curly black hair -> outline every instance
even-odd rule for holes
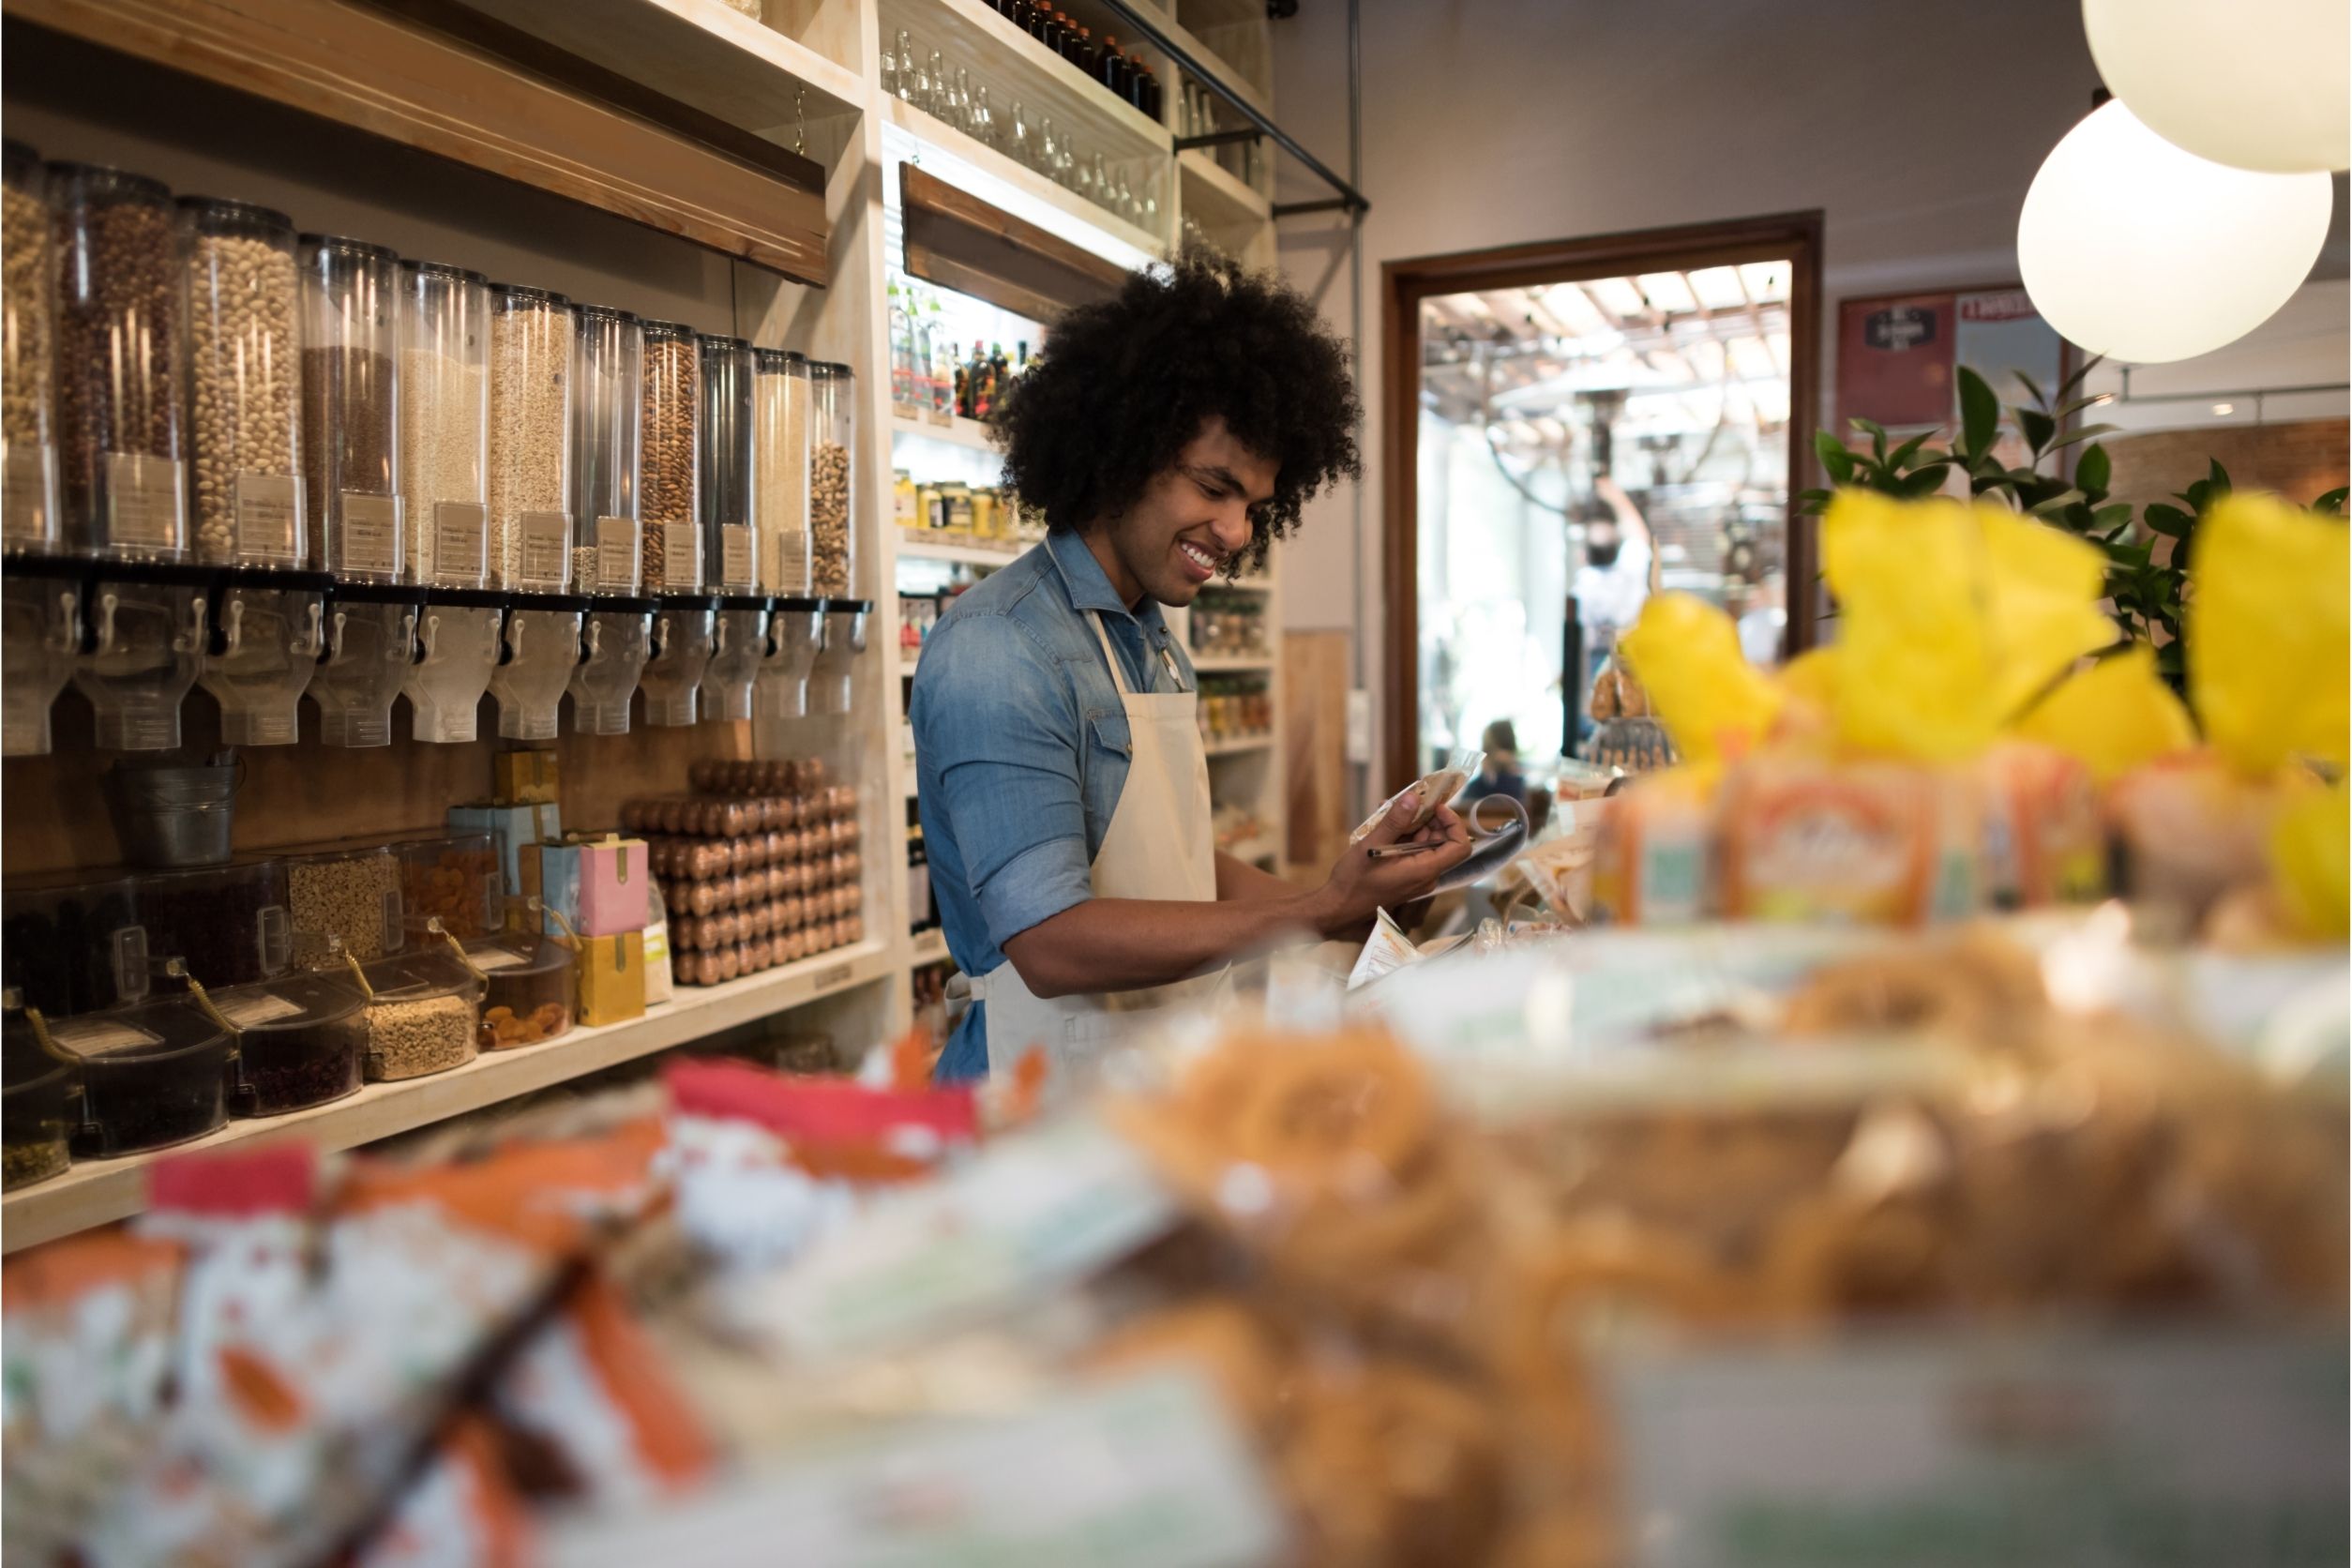
[[[1214,415],[1241,444],[1278,467],[1273,496],[1253,511],[1253,542],[1228,567],[1262,566],[1273,541],[1296,528],[1304,504],[1329,483],[1362,473],[1355,432],[1363,417],[1344,344],[1324,328],[1309,301],[1271,276],[1252,273],[1213,249],[1193,245],[1160,265],[1135,272],[1109,299],[1071,308],[1052,323],[1046,348],[1003,397],[990,422],[1005,454],[1004,482],[1027,509],[1044,514],[1050,531],[1075,530],[1125,513]]]

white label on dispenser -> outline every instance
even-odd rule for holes
[[[776,592],[783,596],[805,596],[809,592],[809,566],[808,535],[805,530],[784,530],[776,535],[780,557],[776,565]]]
[[[48,536],[51,525],[48,503],[52,448],[43,443],[22,442],[7,445],[5,460],[5,494],[0,496],[0,529],[9,540],[41,541]]]
[[[486,509],[482,505],[458,502],[436,502],[432,514],[434,575],[439,582],[462,586],[478,585],[484,574],[486,559]]]
[[[754,564],[751,531],[747,525],[721,525],[721,587],[731,591],[750,591],[754,586],[753,577]]]
[[[236,554],[240,560],[294,563],[299,554],[299,483],[294,475],[249,472],[238,474],[235,480]]]
[[[342,519],[339,552],[333,568],[341,573],[388,579],[398,577],[400,565],[400,498],[345,491],[340,494]]]
[[[609,592],[634,593],[640,584],[637,522],[626,518],[599,517],[596,520],[598,585]]]
[[[83,1055],[98,1055],[132,1047],[158,1044],[161,1037],[144,1029],[127,1023],[100,1018],[69,1021],[52,1025],[52,1038],[54,1043]]]
[[[560,592],[565,587],[568,572],[568,519],[562,512],[523,512],[517,519],[520,540],[518,587]]]
[[[521,965],[525,960],[523,956],[505,948],[492,946],[468,950],[467,957],[474,967],[486,972]]]
[[[687,524],[668,527],[665,531],[665,585],[672,591],[691,591],[701,587],[701,536],[698,527]]]
[[[107,509],[108,543],[175,550],[180,546],[184,465],[176,460],[137,454],[107,453]]]
[[[265,993],[261,995],[225,1000],[216,999],[216,1004],[223,1016],[240,1028],[252,1028],[302,1014],[305,1010],[301,1004],[288,998]]]

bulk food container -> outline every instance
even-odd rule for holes
[[[62,540],[68,550],[116,560],[175,562],[188,556],[187,430],[182,280],[170,190],[159,182],[109,168],[53,162],[47,167],[56,281],[53,357]]]
[[[324,596],[312,589],[276,589],[234,582],[221,590],[218,602],[219,626],[203,653],[199,681],[219,701],[221,712],[221,742],[230,746],[283,746],[297,742],[299,701],[314,676],[324,646]]]
[[[609,596],[634,596],[641,590],[641,563],[639,489],[641,400],[643,339],[640,319],[626,312],[586,305],[578,309],[572,390],[572,500],[576,514],[574,591]]]
[[[54,1018],[142,1000],[148,991],[148,945],[136,909],[134,880],[121,876],[92,878],[76,873],[11,882],[0,897],[0,981],[19,990],[25,1003]]]
[[[276,1115],[339,1099],[361,1087],[369,1031],[362,992],[347,972],[293,975],[270,983],[213,993],[216,1007],[237,1031],[237,1081],[232,1094],[232,1111],[246,1118]]]
[[[404,514],[397,486],[400,478],[397,357],[399,350],[400,265],[398,255],[384,248],[341,237],[306,234],[301,237],[303,326],[303,449],[307,496],[318,541],[311,563],[348,582],[391,583],[402,580],[407,564]]]
[[[822,608],[805,607],[778,608],[771,618],[767,654],[760,671],[754,703],[761,716],[785,718],[803,717],[812,711],[809,702],[810,677],[824,643],[828,613]]]
[[[324,620],[325,657],[313,676],[309,694],[321,713],[321,740],[326,745],[349,747],[381,746],[391,744],[391,706],[408,677],[414,658],[418,605],[400,592],[376,593],[361,590],[338,592]]]
[[[576,608],[516,607],[505,618],[504,656],[491,675],[490,688],[498,704],[498,735],[508,740],[546,741],[557,738],[559,705],[579,663],[582,636],[582,613]]]
[[[809,595],[809,474],[810,365],[804,355],[790,351],[755,349],[755,408],[752,444],[755,460],[754,510],[761,591],[772,596]]]
[[[625,734],[630,730],[630,701],[651,653],[651,614],[642,611],[596,611],[588,614],[583,634],[583,656],[571,676],[569,691],[573,701],[573,726],[578,732],[591,734]]]
[[[770,612],[766,608],[731,604],[720,609],[716,616],[712,657],[702,678],[699,706],[704,721],[744,720],[752,717],[753,691],[762,660],[766,657]]]
[[[340,967],[344,953],[363,962],[400,950],[404,942],[400,866],[387,845],[349,842],[307,848],[282,856],[295,962],[304,969]]]
[[[699,421],[702,382],[695,333],[680,323],[644,322],[640,426],[641,453],[639,500],[641,532],[642,587],[648,593],[697,593],[703,585],[700,505]]]
[[[490,286],[489,435],[489,560],[493,586],[558,594],[569,587],[572,499],[570,393],[575,333],[573,306],[564,295],[516,285]]]
[[[490,834],[461,832],[432,835],[400,841],[391,847],[399,864],[403,921],[411,933],[422,931],[427,921],[437,918],[445,930],[461,939],[478,938],[499,928],[500,864]]]
[[[471,1062],[476,1053],[483,985],[450,950],[436,941],[431,947],[385,958],[362,966],[373,996],[365,1008],[367,1028],[366,1072],[370,1081],[398,1080],[446,1071]]]
[[[9,551],[50,552],[58,547],[60,522],[54,428],[53,357],[55,277],[52,258],[46,173],[34,150],[20,142],[0,143],[0,463],[5,469],[5,486],[0,488],[0,544]]]
[[[70,1138],[79,1122],[79,1084],[72,1062],[44,1046],[21,1007],[18,992],[8,992],[5,1017],[0,1018],[0,1190],[15,1190],[61,1174],[70,1164]]]
[[[490,1050],[540,1043],[569,1033],[577,1013],[577,965],[574,951],[558,940],[523,932],[512,932],[491,941],[468,943],[467,959],[486,974],[486,991],[479,1028],[479,1048]]]
[[[851,712],[855,657],[867,647],[868,612],[863,607],[837,605],[827,607],[822,636],[822,646],[808,682],[808,712],[836,716]]]
[[[198,561],[290,569],[315,564],[314,525],[302,485],[300,290],[294,227],[284,213],[240,202],[189,196],[176,204],[185,278],[189,476],[188,496],[191,552]]]
[[[286,972],[293,957],[293,929],[286,868],[276,857],[261,857],[198,870],[141,873],[130,880],[148,954],[155,960],[182,958],[188,973],[207,988],[229,988],[253,984]]]
[[[753,441],[754,375],[751,346],[741,339],[703,336],[698,338],[702,386],[700,435],[703,576],[705,585],[726,594],[747,595],[760,592],[760,562],[755,538],[755,479]]]
[[[502,646],[502,613],[494,607],[431,603],[418,612],[415,661],[406,671],[401,690],[410,702],[413,739],[434,744],[472,743],[476,737],[478,707],[499,661]]]
[[[845,597],[853,593],[856,539],[852,475],[856,425],[856,389],[854,373],[846,364],[819,362],[810,366],[812,404],[808,420],[807,495],[810,545],[810,592],[820,596]]]
[[[709,603],[667,603],[654,615],[651,656],[641,676],[648,724],[656,726],[685,726],[695,722],[698,692],[712,660],[716,641],[715,611]]]
[[[435,263],[401,262],[400,270],[398,490],[402,503],[405,558],[403,580],[424,585],[471,589],[484,587],[490,573],[488,519],[490,293],[484,275]]]
[[[81,1121],[74,1141],[77,1154],[108,1157],[186,1142],[223,1125],[234,1070],[235,1036],[217,1023],[192,997],[180,996],[61,1021],[52,1027],[53,1041],[74,1063],[82,1084]]]
[[[52,746],[51,715],[56,699],[76,670],[81,626],[81,590],[77,583],[28,576],[11,576],[0,580],[0,756],[48,755]]]
[[[180,745],[182,703],[199,673],[206,635],[207,604],[201,591],[188,587],[100,580],[88,610],[90,643],[78,657],[73,682],[95,710],[94,741],[103,750],[169,750]]]

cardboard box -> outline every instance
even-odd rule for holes
[[[558,801],[560,777],[557,751],[550,748],[501,751],[493,756],[493,800],[502,805],[550,804]]]
[[[609,838],[586,843],[528,846],[520,861],[522,895],[541,899],[543,931],[550,935],[562,935],[564,927],[555,917],[558,912],[579,936],[606,936],[644,929],[649,912],[647,851],[643,840]]]
[[[451,807],[446,818],[449,828],[490,833],[498,863],[501,897],[512,898],[523,894],[522,852],[533,845],[561,840],[562,831],[559,807],[551,803],[526,805],[480,805]],[[520,927],[522,923],[510,913],[510,923]]]
[[[580,1023],[594,1027],[642,1018],[646,1007],[643,939],[641,929],[620,934],[582,938],[578,961]]]
[[[645,1003],[650,1006],[669,1002],[673,998],[673,984],[667,920],[647,926],[643,933],[643,946],[645,979]]]

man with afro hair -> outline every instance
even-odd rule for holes
[[[1001,396],[993,422],[1008,490],[1048,523],[1048,539],[960,596],[927,640],[911,698],[923,833],[948,946],[974,1000],[940,1059],[946,1081],[1007,1069],[1040,1049],[1056,1078],[1082,1069],[1150,1008],[1211,1000],[1230,959],[1283,934],[1360,938],[1379,910],[1417,899],[1469,852],[1464,825],[1444,808],[1419,825],[1402,809],[1345,853],[1319,887],[1306,891],[1215,852],[1192,665],[1162,617],[1218,577],[1262,565],[1274,541],[1297,528],[1304,504],[1332,481],[1357,475],[1360,411],[1346,352],[1298,294],[1207,249],[1132,274],[1111,298],[1073,308],[1053,322],[1041,355]],[[1410,843],[1410,852],[1373,857],[1371,850]]]

